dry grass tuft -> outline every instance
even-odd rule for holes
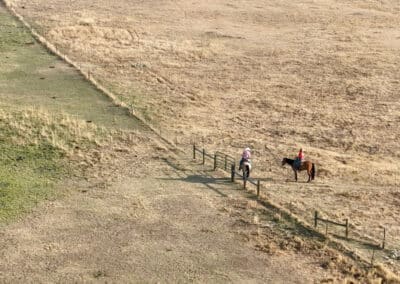
[[[388,269],[382,264],[377,264],[376,266],[375,264],[376,273],[383,278],[383,279],[382,283],[399,284],[400,282],[400,277],[397,275],[396,275]]]
[[[0,108],[0,126],[9,134],[6,138],[19,145],[24,145],[28,144],[35,145],[45,142],[58,149],[62,150],[67,156],[71,156],[82,151],[90,145],[101,145],[105,143],[110,135],[104,128],[98,128],[95,124],[86,122],[82,120],[75,119],[65,114],[52,114],[44,110],[31,108],[18,110],[7,107]]]

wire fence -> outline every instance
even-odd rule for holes
[[[339,239],[343,239],[347,241],[360,243],[370,250],[372,255],[371,265],[378,254],[374,252],[378,250],[383,251],[387,248],[387,229],[383,226],[380,240],[375,239],[357,238],[357,234],[353,227],[353,233],[350,237],[350,230],[351,228],[349,219],[344,219],[344,223],[334,220],[322,216],[320,212],[316,211],[312,214],[309,214],[309,210],[307,210],[300,215],[306,214],[307,223],[313,221],[314,225],[314,230],[325,235],[326,236],[331,235]],[[193,142],[193,159],[201,158],[203,166],[205,164],[207,159],[213,162],[213,170],[221,169],[226,172],[231,174],[231,181],[234,182],[237,175],[243,180],[245,190],[247,182],[257,187],[256,188],[257,197],[259,200],[261,186],[260,179],[248,178],[241,172],[236,170],[237,164],[235,158],[220,151],[216,151],[215,153],[207,152],[204,148],[200,148]],[[286,211],[281,213],[286,214],[291,217],[298,218],[293,213],[292,203],[290,201],[290,205],[288,209],[283,207],[277,206],[277,209]]]

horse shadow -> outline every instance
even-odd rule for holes
[[[231,183],[229,178],[215,178],[210,176],[204,175],[187,175],[187,176],[180,178],[158,178],[161,180],[169,180],[173,181],[174,180],[198,184],[198,183],[205,184],[226,184]]]
[[[230,178],[226,177],[227,178],[217,178],[210,175],[204,174],[200,174],[186,175],[183,168],[169,159],[163,158],[162,160],[168,165],[177,171],[182,177],[172,178],[159,178],[159,180],[178,181],[182,181],[187,183],[198,184],[202,184],[213,191],[220,195],[220,196],[227,197],[228,195],[222,192],[218,187],[230,184],[232,184]],[[207,172],[214,172],[214,169]]]
[[[189,176],[174,178],[158,178],[159,180],[176,181],[182,181],[188,183],[198,184],[202,184],[216,193],[223,197],[228,197],[228,195],[222,192],[218,187],[218,185],[222,185],[231,184],[230,179],[226,178],[214,178],[209,176],[203,175],[187,175]]]

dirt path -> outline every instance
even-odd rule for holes
[[[109,184],[100,182],[93,186],[94,180],[86,185],[71,183],[69,193],[63,200],[53,201],[39,206],[33,214],[2,230],[0,245],[0,280],[6,282],[65,282],[98,280],[127,282],[131,281],[164,282],[190,281],[211,282],[308,283],[326,278],[333,273],[321,267],[321,259],[290,250],[274,255],[256,250],[252,238],[261,232],[259,226],[237,221],[245,218],[244,212],[258,206],[247,206],[248,201],[224,179],[216,179],[200,169],[191,171],[189,162],[177,163],[176,159],[169,157],[165,159],[150,158],[139,162],[126,157],[119,163],[125,171],[116,181]],[[236,216],[232,216],[233,204],[245,203],[245,208]]]

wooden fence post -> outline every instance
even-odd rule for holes
[[[385,249],[385,242],[386,232],[386,228],[383,228],[383,238],[382,245],[382,249]]]
[[[375,249],[371,249],[374,251],[372,251],[371,264],[371,268],[373,266],[375,254]]]
[[[315,211],[314,220],[314,227],[316,228],[317,227],[318,219],[318,211]]]
[[[227,169],[227,155],[225,155],[225,161],[224,168],[226,172]]]
[[[196,159],[196,147],[194,143],[193,146],[193,159]]]
[[[235,164],[232,164],[231,167],[231,181],[234,182],[235,180]]]
[[[260,193],[260,180],[257,180],[257,197],[259,197]]]
[[[205,162],[205,150],[203,147],[202,154],[202,163],[204,166]]]
[[[214,157],[214,170],[218,169],[217,168],[217,155],[215,152]]]
[[[345,219],[345,232],[346,238],[348,238],[349,228],[348,219]]]

